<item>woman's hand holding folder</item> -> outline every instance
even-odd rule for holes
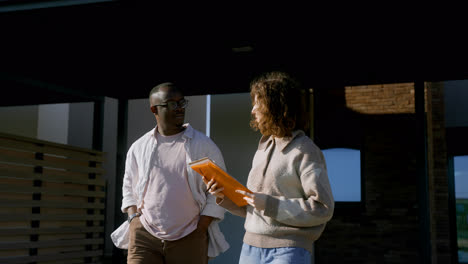
[[[241,194],[244,195],[243,199],[247,201],[247,203],[259,211],[263,211],[265,209],[266,203],[267,195],[260,193],[252,193],[246,192],[242,190],[236,190],[236,192]],[[204,177],[203,176],[203,181],[206,185],[208,192],[212,195],[216,197],[217,197],[217,203],[220,203],[224,198],[224,194],[221,192],[225,189],[223,187],[219,188],[218,188],[217,184],[219,184],[213,179],[209,181]]]
[[[244,195],[243,199],[247,201],[247,203],[256,209],[256,210],[261,211],[265,210],[266,205],[267,195],[266,194],[258,193],[249,193],[242,190],[236,190],[236,192]]]

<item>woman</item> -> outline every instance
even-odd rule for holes
[[[223,188],[218,188],[216,182],[204,180],[210,193],[217,197],[217,203],[234,214],[245,217],[245,232],[239,263],[311,263],[313,248],[313,242],[319,238],[333,214],[334,202],[328,178],[324,157],[321,151],[304,132],[306,124],[304,120],[303,101],[305,94],[301,92],[299,84],[287,74],[282,72],[271,72],[260,76],[250,84],[253,105],[251,126],[262,134],[247,181],[247,186],[253,193],[247,193],[239,190],[249,205],[240,208],[222,194]]]

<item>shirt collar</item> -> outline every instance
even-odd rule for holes
[[[187,123],[182,126],[185,128],[184,132],[182,136],[182,138],[189,139],[193,138],[194,134],[194,130],[189,123]],[[156,135],[155,134],[157,130],[157,124],[153,129],[150,134],[153,139],[157,141]]]
[[[279,138],[272,136],[263,136],[260,140],[258,149],[261,150],[265,149],[274,141],[275,143],[278,147],[280,151],[283,151],[294,138],[305,135],[305,133],[301,130],[296,130],[294,131],[293,131],[291,136]]]

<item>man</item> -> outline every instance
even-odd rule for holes
[[[208,257],[214,257],[226,250],[229,246],[219,228],[217,223],[223,219],[225,210],[216,204],[215,197],[206,192],[206,187],[199,175],[188,166],[189,162],[205,157],[209,157],[220,166],[225,168],[223,157],[219,149],[212,140],[193,128],[188,124],[184,125],[185,109],[188,102],[184,97],[182,91],[172,83],[162,83],[151,90],[149,98],[151,109],[157,121],[156,127],[134,142],[128,151],[123,186],[122,212],[128,213],[128,221],[123,223],[111,236],[114,243],[118,248],[128,248],[128,264],[155,263],[208,263]]]

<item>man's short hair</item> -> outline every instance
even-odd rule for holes
[[[164,87],[172,88],[172,89],[176,91],[183,92],[180,88],[177,87],[174,83],[170,82],[166,82],[159,84],[153,88],[152,89],[149,94],[149,99],[150,105],[152,104],[151,99],[152,95],[155,93],[159,92],[160,89]]]

